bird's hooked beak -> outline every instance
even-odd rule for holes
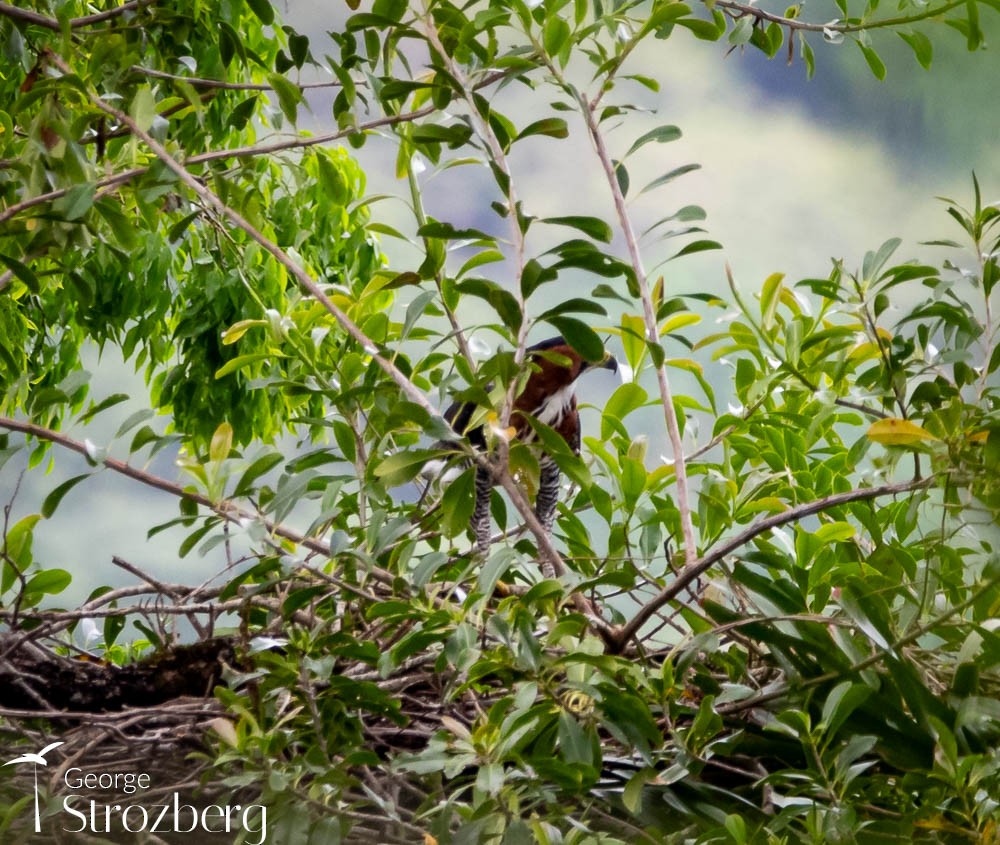
[[[614,373],[617,373],[619,369],[619,365],[617,359],[609,353],[606,353],[605,357],[601,363],[596,365],[598,368],[607,369]]]

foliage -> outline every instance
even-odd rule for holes
[[[38,458],[53,442],[178,497],[183,556],[197,550],[224,581],[183,595],[146,580],[178,613],[137,622],[151,644],[167,643],[181,615],[203,633],[225,611],[251,662],[217,693],[229,717],[208,761],[222,784],[258,790],[278,821],[275,841],[539,842],[992,841],[1000,815],[996,526],[1000,456],[995,299],[1000,243],[995,205],[945,203],[963,235],[944,261],[894,261],[898,240],[793,285],[776,272],[750,294],[729,272],[730,301],[672,289],[669,277],[648,278],[642,253],[679,237],[670,260],[720,248],[699,226],[706,212],[691,205],[664,215],[642,246],[625,201],[643,191],[663,191],[696,166],[669,159],[679,128],[633,129],[634,91],[660,82],[629,71],[629,57],[644,40],[694,37],[813,61],[812,41],[854,40],[875,76],[885,75],[877,45],[894,32],[929,66],[932,27],[945,25],[981,47],[980,2],[901,3],[890,17],[874,2],[824,24],[727,0],[693,8],[681,2],[395,3],[352,9],[325,56],[263,1],[129,5],[94,14],[76,1],[0,9],[0,32],[7,58],[0,84],[0,358],[0,426],[28,436]],[[534,447],[495,438],[503,491],[494,493],[493,515],[504,537],[485,562],[467,552],[473,470],[445,489],[405,495],[446,427],[437,410],[452,392],[478,403],[502,433],[525,375],[528,333],[559,333],[587,358],[599,357],[609,336],[632,373],[607,402],[580,458],[536,428],[573,488],[561,507],[554,546],[538,529],[523,494],[538,466]],[[33,559],[32,538],[85,474],[54,489],[39,513],[4,527],[0,589],[9,626],[56,636],[125,595],[101,590],[59,625],[37,607],[72,577]],[[569,198],[557,216],[534,217],[522,205],[517,170],[534,145],[555,143],[585,133],[611,200],[605,217],[582,215]],[[148,380],[150,409],[121,422],[130,465],[58,431],[108,412],[127,396],[90,396],[79,353],[86,343],[117,347]],[[408,229],[383,218],[349,149],[389,138],[396,144],[396,175],[407,184]],[[481,171],[492,181],[475,221],[435,219],[424,167]],[[331,88],[336,131],[315,135],[295,128],[314,88]],[[183,486],[138,468],[152,453],[179,447]],[[663,174],[640,189],[629,176],[633,156],[670,160]],[[500,112],[512,83],[526,86],[534,107],[528,120]],[[127,619],[143,608],[108,613],[102,640],[113,655]],[[420,258],[392,267],[379,241],[406,241]],[[512,350],[480,363],[480,337],[494,336]],[[591,295],[536,303],[569,283]],[[328,70],[336,82],[304,83],[313,64]],[[724,329],[707,336],[697,324],[722,312]],[[167,435],[149,424],[155,408],[170,414]]]

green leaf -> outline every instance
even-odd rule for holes
[[[761,323],[765,330],[770,329],[773,323],[776,310],[780,297],[784,273],[772,273],[765,281],[763,285],[760,300],[760,306],[762,318]]]
[[[692,163],[674,169],[648,183],[640,192],[641,194],[662,186],[687,173],[700,169],[701,165],[696,163]]]
[[[476,471],[474,467],[470,467],[445,489],[441,502],[442,516],[442,530],[446,537],[454,537],[465,531],[468,527],[474,510],[476,498],[475,481]]]
[[[562,710],[559,715],[558,728],[558,735],[561,755],[566,762],[572,765],[594,766],[593,747],[587,733],[573,715],[565,710]]]
[[[252,490],[254,482],[261,476],[265,474],[282,462],[284,458],[280,453],[274,452],[262,456],[253,461],[249,467],[242,474],[232,494],[235,497],[246,495]]]
[[[884,80],[886,73],[886,69],[884,64],[874,49],[858,41],[857,42],[859,48],[862,52],[869,67],[874,76],[880,81]]]
[[[33,540],[33,530],[38,521],[42,518],[42,514],[33,514],[23,518],[10,527],[6,534],[5,543],[3,547],[5,555],[11,559],[15,565],[24,570],[31,562],[31,548]]]
[[[589,299],[579,298],[573,298],[563,301],[558,305],[544,312],[538,316],[537,320],[542,321],[546,321],[553,317],[568,313],[588,313],[603,316],[607,315],[606,309],[598,303],[596,303]]]
[[[406,0],[376,0],[372,8],[373,14],[393,22],[399,22],[409,6]]]
[[[47,569],[37,573],[28,580],[25,589],[25,593],[35,593],[58,594],[67,588],[72,581],[72,575],[66,570],[56,568],[54,569]]]
[[[227,458],[232,449],[233,437],[233,429],[231,423],[225,422],[218,425],[213,435],[210,444],[209,455],[211,461],[220,462]]]
[[[719,27],[717,21],[710,21],[697,18],[685,18],[677,21],[677,24],[686,28],[694,34],[696,38],[709,41],[715,41],[720,38],[724,30]]]
[[[38,279],[34,272],[26,265],[19,260],[9,255],[0,254],[0,259],[21,282],[33,293],[38,293],[40,289]]]
[[[407,483],[417,476],[428,461],[441,456],[439,451],[426,449],[414,449],[400,451],[388,456],[377,465],[374,470],[374,475],[381,480],[387,486],[392,487]]]
[[[535,259],[530,259],[525,265],[521,277],[520,284],[522,295],[526,300],[540,286],[548,282],[555,281],[558,277],[557,271],[551,268],[546,268]]]
[[[920,32],[914,31],[912,32],[897,32],[900,38],[910,46],[917,60],[922,67],[926,69],[930,68],[933,56],[933,50],[932,43],[928,37]]]
[[[553,14],[546,20],[543,30],[543,46],[547,54],[551,57],[557,57],[570,38],[571,31],[569,23],[563,18],[557,14]]]
[[[214,378],[221,379],[234,372],[248,365],[262,361],[269,360],[273,360],[275,356],[271,353],[263,352],[265,353],[254,353],[238,356],[230,360],[216,371]]]
[[[268,82],[278,97],[279,105],[281,110],[290,123],[296,123],[298,105],[302,99],[302,92],[300,88],[287,80],[283,75],[276,73],[272,73],[267,76]]]
[[[619,189],[623,197],[627,196],[630,185],[630,181],[628,172],[624,164],[619,161],[613,161],[614,171]]]
[[[468,239],[493,241],[493,237],[485,232],[471,228],[457,229],[450,223],[432,220],[420,226],[417,232],[418,237],[435,238],[448,240],[461,239]]]
[[[873,691],[868,685],[849,681],[843,681],[834,688],[828,695],[823,707],[821,719],[821,724],[830,735],[835,734],[854,710],[870,697]]]
[[[271,25],[274,21],[274,11],[269,0],[247,0],[247,4],[258,18],[266,25]]]
[[[853,539],[856,535],[856,530],[855,526],[847,522],[824,523],[816,530],[814,535],[821,543],[826,544],[837,542],[842,542]]]
[[[534,135],[543,135],[554,138],[561,139],[568,137],[568,128],[565,120],[561,118],[550,117],[533,122],[523,129],[518,135],[516,141]]]
[[[411,137],[415,143],[443,143],[454,149],[462,146],[471,138],[473,131],[469,126],[463,123],[459,123],[448,126],[443,126],[435,124],[422,124],[414,127]]]
[[[542,219],[541,223],[568,226],[583,232],[596,240],[606,243],[610,243],[612,236],[612,230],[609,224],[599,218],[588,216],[562,216]]]
[[[979,11],[977,0],[967,0],[966,7],[968,15],[967,44],[968,51],[974,51],[983,45],[984,38],[980,25]]]
[[[68,221],[74,221],[83,217],[93,207],[96,188],[96,184],[87,182],[73,186],[67,193],[53,204],[53,211]]]
[[[606,353],[602,340],[593,329],[581,321],[571,317],[559,316],[546,318],[546,321],[555,327],[571,347],[587,361],[594,363],[602,361]]]
[[[150,408],[145,408],[137,411],[130,415],[119,427],[115,434],[115,438],[119,438],[140,423],[145,421],[153,416],[155,412]]]
[[[752,16],[748,14],[740,17],[737,21],[729,35],[728,40],[729,43],[738,46],[749,42],[753,34],[754,29],[752,21],[754,20]]]
[[[157,115],[156,104],[152,91],[148,85],[137,88],[130,107],[130,116],[142,131],[148,131]]]
[[[708,240],[698,240],[690,243],[670,257],[671,260],[688,255],[706,251],[722,249],[722,245],[716,241]]]
[[[319,182],[324,191],[336,206],[342,206],[348,201],[349,195],[347,182],[340,168],[321,150],[317,155]]]
[[[456,288],[463,294],[467,294],[484,299],[495,309],[506,326],[515,332],[519,330],[523,317],[517,300],[511,293],[494,282],[488,280],[472,278],[462,281]]]
[[[480,791],[488,795],[497,795],[503,787],[505,782],[504,767],[498,763],[488,763],[479,767],[476,779],[476,788]]]
[[[651,142],[662,143],[666,143],[674,141],[678,139],[682,136],[681,130],[676,126],[672,125],[663,125],[647,132],[638,138],[631,146],[626,154],[626,158],[645,145]]]
[[[86,422],[105,410],[131,398],[128,394],[121,393],[117,393],[109,396],[100,402],[91,406],[80,418],[80,422]]]
[[[648,394],[644,388],[637,384],[629,382],[621,385],[614,392],[605,405],[603,415],[613,420],[622,421],[631,413],[644,405],[648,399]],[[607,424],[602,419],[602,438],[606,440],[610,438],[612,431],[611,425]]]
[[[90,474],[81,474],[70,479],[57,486],[44,500],[41,509],[42,516],[49,518],[53,515],[64,496],[78,484],[83,480],[90,477]]]
[[[815,59],[813,51],[804,33],[800,31],[799,35],[800,43],[800,53],[806,68],[806,76],[809,81],[813,78],[815,71]]]

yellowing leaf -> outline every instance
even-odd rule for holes
[[[970,442],[980,444],[985,444],[988,439],[990,433],[989,430],[981,430],[975,432],[969,433],[967,438]]]
[[[682,312],[671,316],[662,325],[659,332],[661,337],[668,333],[690,325],[698,324],[702,321],[700,315],[688,312]]]
[[[773,322],[776,309],[778,302],[778,297],[784,276],[784,273],[774,273],[767,278],[763,284],[760,298],[761,302],[762,325],[766,329],[770,327]]]
[[[227,422],[223,422],[217,428],[212,438],[209,451],[210,459],[218,462],[224,460],[229,454],[232,448],[233,434],[232,426]]]
[[[909,446],[918,445],[930,441],[939,441],[937,437],[922,427],[905,419],[895,418],[889,418],[876,421],[869,427],[867,434],[868,438],[875,442],[888,446]]]
[[[759,512],[779,513],[788,510],[788,503],[777,497],[773,496],[766,496],[743,504],[742,510],[752,513]]]
[[[233,724],[230,720],[219,717],[213,719],[208,722],[208,726],[215,731],[222,740],[233,747],[238,747],[239,740],[237,732]]]
[[[222,335],[222,341],[223,345],[230,345],[236,342],[253,326],[264,326],[268,325],[267,321],[261,320],[244,320],[236,323],[229,327]]]
[[[823,524],[819,527],[815,533],[815,537],[822,543],[829,543],[845,541],[852,539],[856,533],[855,527],[849,523],[845,522],[835,522]]]
[[[849,353],[850,358],[856,360],[865,360],[879,357],[880,353],[879,347],[874,343],[870,341],[865,341],[856,345]]]

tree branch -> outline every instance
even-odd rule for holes
[[[670,583],[640,609],[630,621],[620,629],[617,645],[621,649],[657,611],[674,598],[690,584],[722,559],[766,531],[845,504],[925,489],[931,485],[933,478],[924,478],[906,482],[859,489],[836,494],[794,507],[756,522],[732,538],[721,543],[701,557],[685,566]]]
[[[228,500],[213,502],[205,496],[111,457],[106,457],[98,463],[112,471],[153,488],[204,507],[229,522],[238,524],[245,520],[260,521],[270,533],[322,555],[329,556],[329,545],[287,527],[271,521]],[[35,424],[0,416],[0,428],[14,431],[56,444],[91,459],[86,445],[63,434]],[[367,569],[377,581],[387,584],[393,583],[395,576],[383,569],[374,566]]]
[[[642,302],[645,328],[648,342],[655,345],[660,341],[654,306],[638,243],[612,161],[599,126],[596,114],[597,102],[591,103],[580,93],[578,100],[594,147],[603,168],[613,199],[620,226],[625,239]],[[685,559],[690,566],[696,561],[697,549],[694,533],[683,445],[665,366],[661,363],[655,367],[664,416],[673,454],[678,506],[684,543]]]
[[[132,65],[129,70],[134,73],[156,79],[182,82],[187,83],[195,87],[224,90],[249,91],[274,91],[273,86],[265,83],[249,83],[229,82],[201,77],[173,74],[136,65]],[[292,83],[301,90],[321,89],[325,88],[340,87],[341,83],[337,80],[332,80],[325,82],[303,83]]]
[[[0,15],[15,20],[45,28],[58,33],[62,31],[62,25],[57,19],[26,9],[19,8],[4,2],[0,2]],[[144,6],[151,5],[156,0],[132,0],[122,5],[105,11],[71,19],[68,23],[69,29],[74,29],[88,26],[108,20],[131,11],[135,11]]]
[[[755,6],[729,0],[718,0],[713,5],[724,10],[730,17],[739,18],[748,15],[758,20],[776,23],[790,31],[831,32],[847,34],[881,28],[909,25],[916,22],[939,17],[956,8],[966,5],[966,0],[953,0],[915,14],[867,21],[862,20],[854,23],[843,23],[835,20],[828,23],[812,23],[796,18],[792,18],[766,11]]]

